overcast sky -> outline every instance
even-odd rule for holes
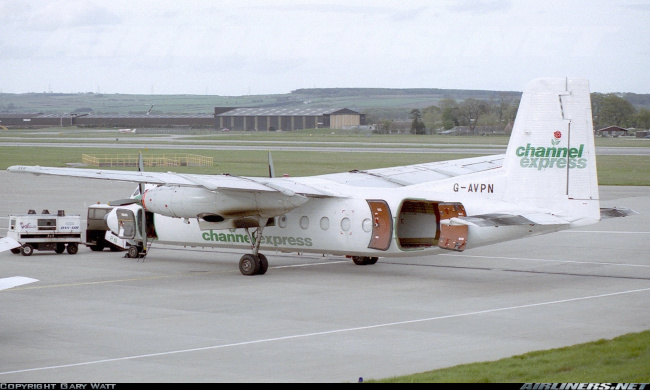
[[[547,75],[589,78],[592,91],[650,93],[650,0],[641,0],[339,0],[301,1],[273,0],[200,1],[196,0],[121,0],[99,1],[69,0],[0,0],[0,91],[7,93],[44,92],[72,92],[236,95],[286,93],[299,88],[328,87],[437,88],[505,90],[521,91],[529,80]]]

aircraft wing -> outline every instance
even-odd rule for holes
[[[213,191],[219,190],[236,191],[269,192],[279,192],[291,196],[296,193],[309,196],[333,196],[329,192],[317,189],[311,186],[284,179],[255,178],[226,175],[213,175],[185,174],[169,172],[151,172],[108,170],[30,166],[13,166],[6,169],[10,172],[73,177],[141,183],[147,184],[203,188]]]
[[[220,190],[266,192],[279,192],[290,196],[298,194],[310,197],[329,197],[338,196],[335,192],[321,187],[317,188],[298,178],[258,178],[227,175],[213,175],[185,174],[169,172],[148,172],[47,167],[33,166],[13,166],[8,168],[8,172],[27,173],[38,175],[51,175],[110,180],[159,185],[198,187],[213,191]],[[493,155],[455,160],[367,170],[353,170],[349,172],[322,175],[313,177],[357,187],[400,187],[501,168],[505,155]]]
[[[435,181],[458,176],[502,168],[505,155],[491,155],[486,156],[420,164],[367,170],[354,170],[349,172],[323,175],[317,177],[352,186],[363,187],[399,187]]]
[[[19,276],[4,278],[0,279],[0,290],[3,290],[12,288],[26,284],[36,282],[39,280],[31,278]]]
[[[4,237],[6,238],[0,238],[0,252],[6,251],[12,249],[17,248],[21,246],[21,244],[15,240],[9,237]]]

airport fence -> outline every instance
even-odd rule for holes
[[[167,167],[190,166],[213,166],[213,158],[194,154],[163,154],[161,155],[143,155],[143,163],[145,167]],[[82,163],[92,166],[101,167],[138,167],[139,154],[106,154],[98,155],[82,154]]]

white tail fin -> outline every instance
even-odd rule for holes
[[[571,221],[573,225],[592,223],[600,219],[598,188],[589,85],[587,80],[558,78],[546,79],[535,79],[528,84],[524,90],[507,150],[504,166],[507,172],[508,186],[506,200],[541,209]]]

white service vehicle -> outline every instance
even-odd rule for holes
[[[25,256],[29,256],[33,254],[34,250],[50,250],[60,254],[66,251],[70,254],[77,254],[79,243],[83,243],[82,238],[81,219],[79,215],[65,215],[64,210],[58,210],[57,214],[50,214],[48,210],[44,210],[38,215],[34,210],[30,210],[26,215],[9,215],[9,229],[6,236],[18,242],[22,245],[18,248],[11,249],[12,253],[16,254],[20,253]]]

